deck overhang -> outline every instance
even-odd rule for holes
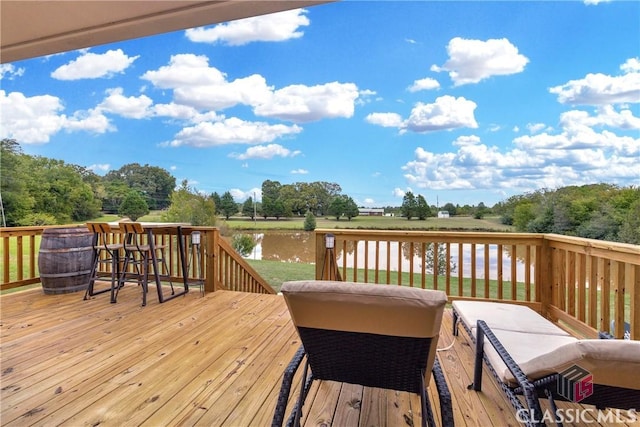
[[[106,1],[102,0],[80,1],[49,0],[45,1],[3,0],[0,4],[0,63],[5,63],[114,42],[137,38],[184,29],[224,22],[325,3],[328,0],[275,0],[263,1],[241,0],[193,1],[184,0],[170,1]]]

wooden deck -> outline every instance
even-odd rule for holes
[[[117,304],[110,304],[108,295],[99,295],[88,301],[82,301],[82,294],[45,295],[38,289],[1,296],[1,407],[0,422],[2,426],[49,425],[134,426],[200,425],[205,426],[270,426],[283,370],[300,344],[281,296],[219,291],[202,297],[196,292],[160,305],[151,291],[147,307],[140,307],[140,290],[128,285],[121,293]],[[387,426],[420,425],[419,398],[409,394],[330,382],[316,382],[307,401],[304,421],[307,426]],[[457,426],[519,426],[512,409],[488,376],[485,380],[482,394],[466,390],[472,374],[473,351],[462,334],[451,349],[438,352],[452,395]],[[452,342],[451,313],[446,312],[439,347],[445,347]],[[431,397],[436,394],[430,385]]]

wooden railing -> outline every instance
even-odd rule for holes
[[[595,336],[598,331],[609,331],[622,338],[626,331],[632,339],[640,339],[640,246],[547,234],[458,232],[337,230],[316,230],[316,278],[332,277],[368,283],[391,284],[443,290],[453,299],[473,299],[505,301],[528,305],[575,333],[584,336]],[[184,227],[183,231],[189,254],[189,282],[202,281],[207,292],[223,289],[271,294],[275,292],[246,261],[221,237],[216,227]],[[4,290],[40,282],[36,261],[43,227],[1,228],[3,266],[0,289]],[[153,230],[157,240],[169,246],[170,253],[169,274],[178,281],[182,279],[175,228]],[[201,231],[201,245],[191,246],[189,235],[194,231]],[[326,234],[333,234],[336,240],[334,249],[327,251],[325,241]]]
[[[325,229],[316,231],[316,279],[325,279],[335,277],[344,280],[381,284],[392,284],[444,290],[451,299],[476,299],[509,302],[528,305],[577,335],[594,338],[598,331],[608,331],[620,338],[627,332],[632,339],[640,339],[640,246],[546,234],[458,232],[386,231]],[[326,250],[325,236],[332,234],[335,239],[335,248]]]
[[[226,289],[258,293],[276,293],[273,289],[220,235],[219,229],[215,227],[189,227],[182,228],[187,255],[188,273],[188,281],[192,283],[203,283],[205,291],[210,292],[220,289]],[[0,227],[0,237],[2,241],[2,268],[0,290],[10,289],[40,282],[37,260],[41,237],[45,227]],[[184,280],[181,266],[175,227],[159,227],[152,230],[157,243],[167,245],[168,249],[168,272],[163,272],[177,282]],[[201,241],[199,245],[191,245],[190,235],[194,231],[200,231]],[[110,242],[120,242],[123,236],[116,232],[110,237]]]

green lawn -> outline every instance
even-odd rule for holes
[[[471,217],[431,218],[421,220],[396,217],[358,216],[349,221],[345,219],[338,220],[328,217],[316,218],[316,228],[343,229],[368,229],[391,230],[456,230],[479,231],[515,231],[512,226],[501,224],[499,217],[488,217],[484,219],[475,219]],[[219,219],[219,226],[240,230],[266,230],[279,229],[288,230],[303,229],[304,217],[276,219],[271,218],[265,219],[259,218],[252,222],[249,218],[232,217],[228,220]]]

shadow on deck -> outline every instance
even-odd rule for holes
[[[150,296],[148,307],[140,307],[140,291],[129,285],[121,292],[118,304],[110,304],[105,294],[84,302],[81,294],[45,295],[38,289],[1,296],[1,421],[3,426],[42,425],[147,425],[260,426],[270,425],[284,369],[300,344],[281,296],[219,291],[202,297],[196,292],[163,304]],[[307,401],[304,422],[310,426],[419,425],[419,397],[408,394],[330,382],[316,382]],[[438,353],[452,394],[456,426],[519,425],[511,407],[487,375],[482,394],[466,390],[473,373],[473,351],[462,334],[450,349]],[[442,327],[439,347],[445,347],[452,343],[451,313],[447,310]]]

